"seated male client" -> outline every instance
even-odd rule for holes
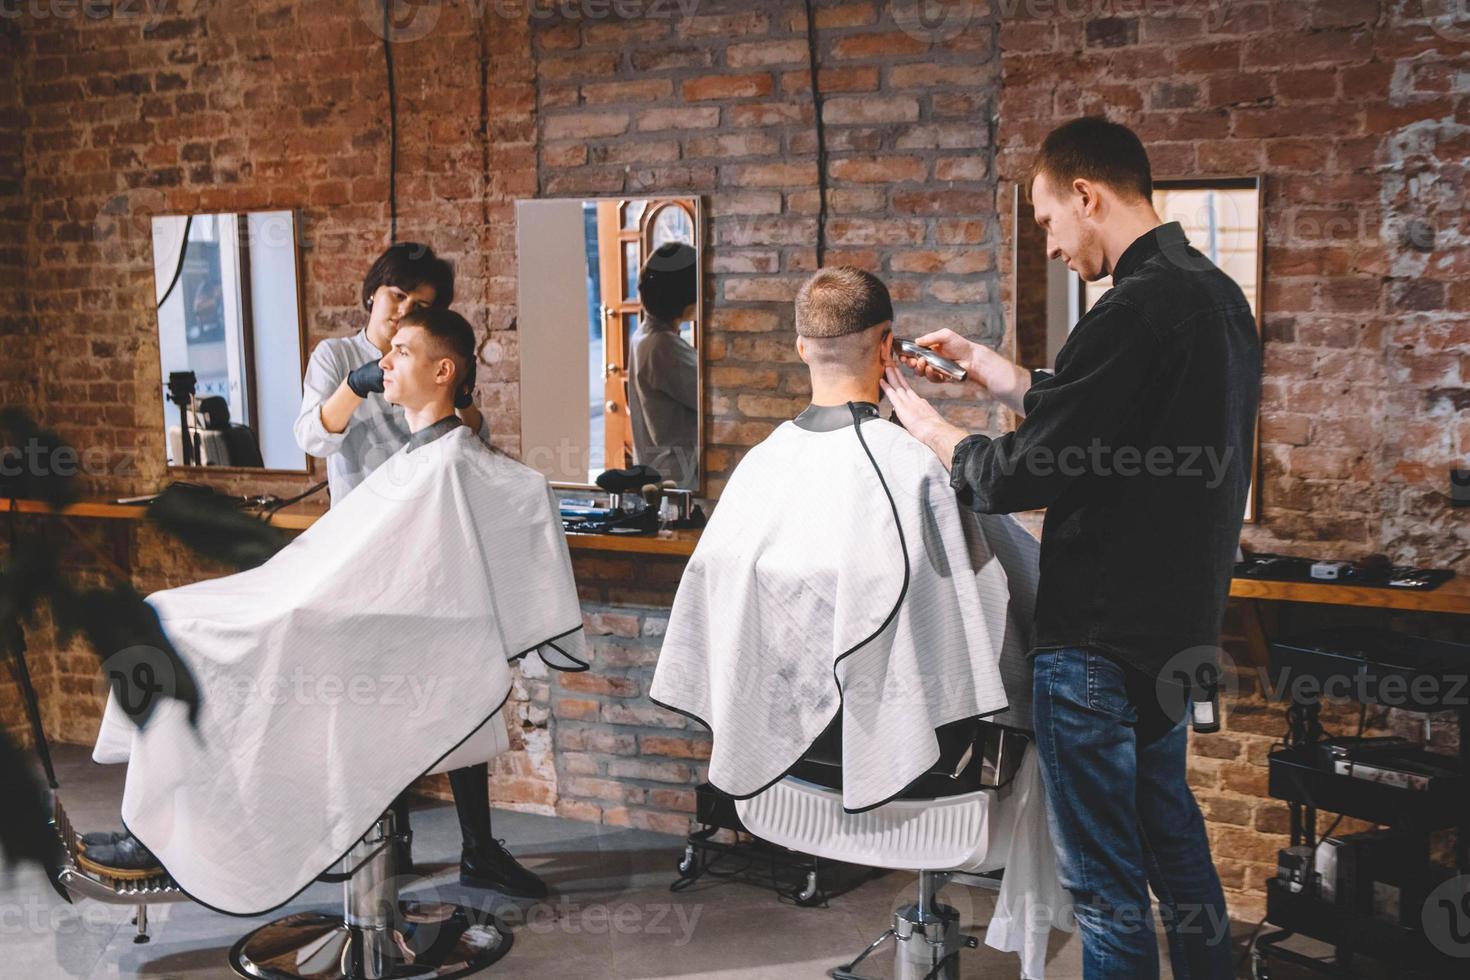
[[[971,514],[959,506],[942,465],[901,427],[879,417],[880,377],[893,360],[892,304],[882,281],[856,268],[834,267],[812,275],[795,300],[796,349],[810,370],[812,403],[747,453],[733,472],[680,582],[650,693],[658,703],[700,720],[713,734],[709,781],[737,799],[754,797],[782,778],[821,741],[840,741],[842,806],[849,814],[873,809],[914,789],[941,758],[944,735],[955,726],[978,718],[1029,729],[1030,678],[1026,665],[1039,545],[1015,520]],[[1062,899],[1058,883],[1006,876],[1013,889],[1039,888]],[[1046,922],[1025,943],[1030,964],[1045,950]],[[1036,806],[1026,819],[1042,823],[1044,810]]]
[[[195,727],[178,701],[160,701],[146,725],[136,729],[116,697],[110,698],[94,754],[96,762],[129,762],[121,817],[130,835],[88,847],[83,857],[96,873],[136,871],[155,859],[195,900],[224,912],[255,915],[283,904],[340,859],[406,787],[422,774],[480,764],[510,746],[501,710],[511,690],[510,662],[533,651],[558,669],[585,669],[580,611],[554,495],[542,476],[484,445],[454,414],[454,399],[468,378],[473,336],[465,320],[445,309],[405,315],[383,360],[385,394],[403,407],[413,436],[403,447],[299,537],[259,568],[150,595],[165,633],[199,683],[203,700]],[[474,785],[454,787],[464,838],[461,873],[469,877],[500,848],[491,836],[483,774]]]

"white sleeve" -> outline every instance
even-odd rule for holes
[[[315,348],[310,358],[303,383],[303,393],[300,411],[293,425],[294,436],[299,447],[305,452],[315,457],[324,458],[339,452],[346,437],[346,429],[339,433],[328,432],[321,420],[320,406],[339,386],[345,374],[335,365],[325,342]]]

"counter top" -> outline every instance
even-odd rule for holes
[[[1232,578],[1230,593],[1232,598],[1341,605],[1470,615],[1470,576],[1456,576],[1433,590],[1423,591],[1296,581]],[[688,557],[692,553],[701,533],[697,530],[677,530],[654,535],[567,534],[568,546],[575,552],[610,552]],[[85,498],[60,511],[63,516],[142,520],[147,506],[118,504],[109,498]],[[326,511],[325,504],[315,501],[304,501],[278,510],[268,523],[287,530],[304,530]],[[37,514],[51,513],[42,501],[21,499],[13,502],[20,513]],[[0,497],[0,508],[9,511],[12,501]]]
[[[627,535],[567,533],[568,546],[574,551],[616,552],[688,557],[692,553],[701,533],[697,530],[675,530],[652,535]],[[60,511],[60,516],[125,520],[141,520],[146,516],[147,504],[117,504],[114,498],[89,497],[81,499]],[[326,512],[326,504],[316,500],[306,500],[280,509],[272,515],[269,525],[288,530],[305,530]],[[37,500],[0,498],[0,510],[8,512],[13,503],[17,512],[27,514],[51,514],[51,510],[44,502]]]

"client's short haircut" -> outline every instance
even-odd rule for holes
[[[885,285],[875,275],[849,265],[820,269],[804,283],[796,296],[796,332],[806,338],[830,338],[858,332],[893,319],[891,298]]]
[[[415,242],[401,242],[391,246],[376,259],[363,282],[361,296],[364,309],[370,308],[370,300],[380,286],[386,285],[410,292],[422,285],[430,285],[434,290],[435,295],[432,308],[445,308],[451,305],[454,297],[454,271],[449,263],[436,255],[430,246]]]
[[[819,270],[806,281],[799,291],[795,303],[796,332],[806,341],[804,348],[809,366],[826,370],[841,370],[858,366],[881,338],[880,326],[893,320],[893,310],[890,294],[882,281],[870,273],[851,266],[836,266]]]
[[[675,320],[690,306],[697,302],[697,252],[690,245],[678,242],[667,242],[656,249],[641,268],[638,279],[639,300],[650,316],[664,321]]]
[[[399,327],[420,327],[430,338],[434,356],[448,356],[454,361],[457,380],[456,393],[473,391],[476,374],[476,346],[473,328],[459,313],[447,309],[432,308],[411,311],[400,319]]]
[[[1126,196],[1136,196],[1148,202],[1152,194],[1151,168],[1144,146],[1136,134],[1127,127],[1098,116],[1087,116],[1070,121],[1052,131],[1045,139],[1025,182],[1025,192],[1029,201],[1035,177],[1044,174],[1053,188],[1060,192],[1078,178],[1105,184]]]

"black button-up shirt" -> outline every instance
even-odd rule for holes
[[[1055,375],[1036,379],[1022,401],[1026,416],[1016,430],[994,439],[979,434],[964,439],[954,450],[951,481],[964,505],[984,514],[1045,508],[1037,600],[1036,650],[1085,645],[1110,653],[1157,677],[1173,655],[1196,646],[1217,645],[1251,477],[1262,353],[1254,316],[1239,286],[1190,245],[1178,223],[1168,223],[1137,239],[1118,260],[1112,287],[1078,323],[1057,356]]]

